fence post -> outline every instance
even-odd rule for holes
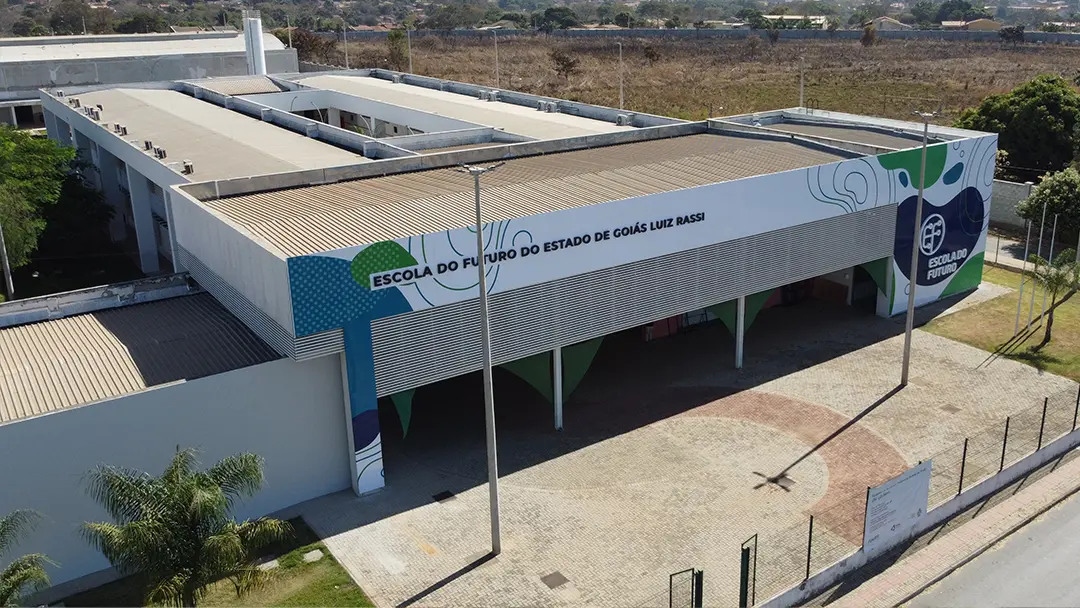
[[[966,457],[968,446],[968,438],[965,438],[963,446],[962,460],[961,465],[959,482],[959,486],[958,490],[957,495],[961,494],[963,489],[963,485],[966,463]]]
[[[1007,441],[1009,430],[1010,418],[1006,417],[1005,429],[1002,446],[1001,459],[999,467],[999,472],[1003,471],[1006,454]]]
[[[806,563],[806,573],[803,581],[808,580],[810,575],[811,567],[812,544],[813,538],[814,516],[810,515],[807,550]]]
[[[1076,405],[1074,411],[1074,416],[1073,420],[1072,429],[1074,431],[1076,430],[1077,420],[1077,415],[1080,414],[1080,386],[1078,386],[1077,396],[1076,401]]]
[[[1048,402],[1048,397],[1045,397],[1043,406],[1037,445],[1036,451],[1041,449],[1043,437],[1046,414]]]

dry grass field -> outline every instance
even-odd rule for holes
[[[695,119],[795,106],[798,102],[799,55],[804,55],[807,67],[806,103],[824,109],[900,118],[907,117],[915,106],[930,109],[944,103],[943,123],[951,122],[962,108],[976,104],[987,94],[1006,91],[1039,73],[1057,73],[1072,79],[1080,69],[1080,47],[1029,44],[1013,49],[994,43],[935,42],[886,40],[866,49],[856,41],[784,41],[772,45],[764,36],[753,41],[712,39],[692,40],[624,40],[626,107],[632,110]],[[499,39],[501,87],[602,105],[618,106],[617,48],[613,40],[570,40],[539,36]],[[496,87],[492,41],[417,35],[412,44],[415,73]],[[352,66],[389,67],[386,42],[350,42],[350,62]],[[549,53],[558,48],[579,60],[578,72],[565,79],[556,74]],[[927,98],[922,103],[901,97]]]

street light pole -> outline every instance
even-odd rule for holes
[[[804,57],[800,55],[800,70],[799,93],[799,106],[800,108],[804,107]]]
[[[413,72],[413,66],[411,50],[411,28],[406,27],[407,42],[408,64],[408,70],[411,75]]]
[[[472,175],[474,182],[475,204],[475,222],[479,295],[483,360],[483,374],[489,490],[489,502],[492,555],[501,554],[501,539],[495,418],[493,394],[492,365],[488,297],[486,281],[483,239],[483,225],[481,217],[481,199],[480,176],[501,167],[504,162],[487,167],[464,165],[458,171]]]
[[[619,108],[620,110],[624,109],[624,79],[623,56],[623,46],[621,42],[617,42],[619,54]]]
[[[344,51],[345,67],[348,71],[349,67],[349,62],[348,47],[346,22],[343,17],[342,22],[343,41]]]
[[[501,85],[499,60],[498,43],[497,30],[492,30],[494,41],[495,63],[495,70],[496,88],[499,88]]]
[[[927,154],[929,120],[938,114],[935,112],[929,113],[915,112],[924,122],[920,167],[919,186],[915,213],[913,233],[913,249],[909,277],[909,288],[902,370],[901,386],[907,386],[909,378],[911,344],[912,338],[919,255],[921,247],[921,234],[922,212],[924,197],[926,160]]]
[[[2,225],[0,225],[0,258],[2,258],[2,267],[5,277],[5,283],[7,299],[11,301],[14,297],[14,293],[13,280],[4,238]]]

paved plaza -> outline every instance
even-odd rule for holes
[[[1043,396],[1075,389],[1075,383],[1002,358],[987,365],[987,353],[928,333],[915,331],[911,385],[898,391],[904,324],[814,302],[763,311],[747,333],[745,370],[733,370],[733,339],[720,323],[645,344],[630,334],[607,337],[590,372],[565,406],[565,430],[554,431],[551,406],[521,382],[501,371],[496,376],[503,554],[494,559],[485,558],[490,543],[482,410],[477,374],[418,391],[412,426],[403,440],[390,408],[382,412],[387,488],[362,498],[342,492],[303,504],[300,512],[379,606],[513,606],[532,605],[668,606],[668,575],[691,567],[705,570],[705,605],[724,606],[736,604],[740,544],[748,537],[802,525],[813,513],[819,542],[842,555],[860,542],[863,503],[850,498],[1014,412],[1042,402]]]

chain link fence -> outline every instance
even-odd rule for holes
[[[856,551],[862,544],[867,491],[851,492],[797,525],[752,537],[743,546],[753,546],[753,560],[749,563],[750,572],[741,575],[740,604],[750,606],[800,584],[811,576]],[[1067,390],[1046,398],[1041,402],[1016,413],[933,455],[928,508],[933,509],[1076,429],[1080,403],[1080,390]],[[850,505],[854,500],[861,508],[835,508],[841,504]]]

